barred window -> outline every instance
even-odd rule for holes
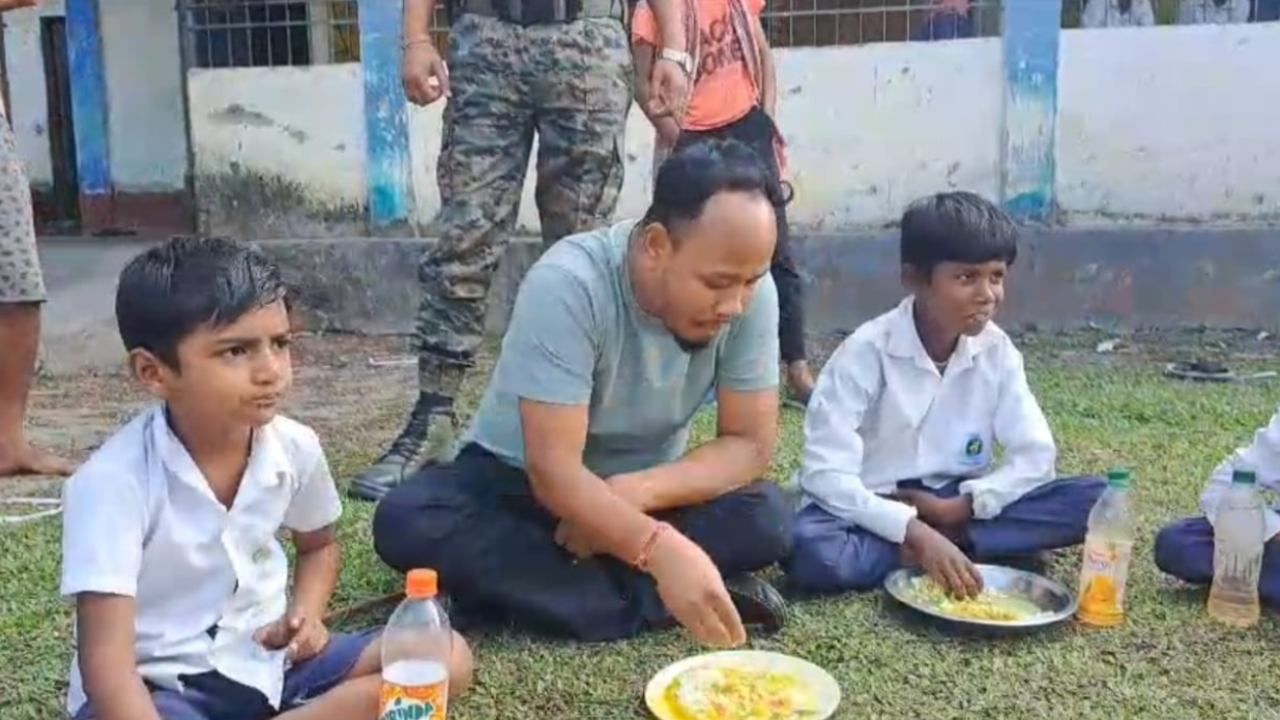
[[[360,54],[357,0],[184,0],[184,26],[188,35],[189,64],[193,67],[210,68],[277,66],[303,66],[315,64],[359,62]]]
[[[1000,35],[1000,0],[774,0],[766,4],[763,23],[771,45],[775,47],[798,47],[855,45],[880,42],[947,40]]]

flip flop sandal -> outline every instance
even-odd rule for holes
[[[16,524],[34,521],[43,518],[57,515],[62,512],[61,500],[54,498],[0,498],[0,506],[7,505],[25,505],[42,508],[33,512],[21,515],[0,515],[0,524]]]
[[[807,403],[787,393],[783,398],[782,403],[784,407],[790,408],[802,411],[807,410]]]
[[[1204,361],[1176,362],[1166,364],[1164,374],[1170,377],[1201,382],[1217,382],[1226,383],[1250,381],[1271,378],[1278,374],[1274,371],[1264,371],[1242,375],[1238,375],[1223,364]]]

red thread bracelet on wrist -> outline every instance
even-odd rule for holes
[[[646,540],[636,560],[633,564],[636,568],[643,572],[647,572],[652,555],[658,541],[665,531],[669,530],[670,526],[664,522],[656,522],[652,530]]]

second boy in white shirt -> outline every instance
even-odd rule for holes
[[[1164,572],[1194,585],[1209,586],[1214,580],[1215,536],[1214,517],[1236,469],[1249,470],[1255,473],[1259,491],[1280,492],[1280,409],[1266,426],[1258,430],[1250,444],[1236,450],[1213,470],[1201,498],[1202,515],[1175,521],[1158,532],[1154,545],[1155,564]],[[1258,591],[1262,602],[1271,607],[1280,607],[1280,507],[1273,501],[1264,511],[1264,525],[1265,547]]]
[[[1005,276],[1016,255],[1017,230],[1011,220],[993,204],[971,193],[947,193],[916,202],[903,216],[901,246],[904,282],[912,292],[898,307],[862,326],[841,345],[823,370],[806,416],[804,460],[799,476],[804,501],[795,526],[793,555],[788,564],[789,581],[802,592],[832,592],[874,589],[900,564],[918,565],[960,597],[980,592],[983,583],[970,557],[985,560],[1029,555],[1082,542],[1088,513],[1104,487],[1099,479],[1054,480],[1055,447],[1049,426],[1027,384],[1021,356],[1007,335],[991,322],[1003,298]],[[995,464],[995,445],[1003,447],[1004,461]]]

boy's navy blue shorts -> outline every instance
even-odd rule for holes
[[[184,691],[178,691],[150,686],[152,700],[162,720],[265,720],[302,705],[341,684],[352,669],[366,647],[378,637],[380,630],[375,629],[355,634],[333,634],[328,645],[320,654],[287,670],[285,675],[280,710],[273,709],[263,694],[256,689],[243,685],[214,672],[183,676]],[[74,720],[93,720],[97,717],[87,702],[74,716]]]

